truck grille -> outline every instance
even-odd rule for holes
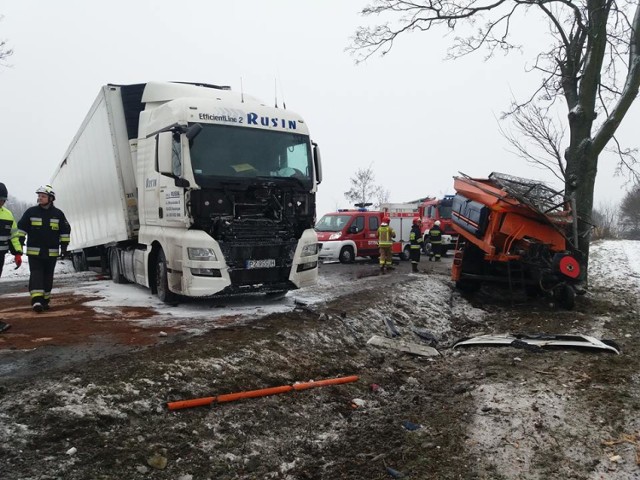
[[[247,285],[281,283],[288,280],[297,243],[295,240],[284,243],[273,244],[273,239],[269,239],[269,244],[262,244],[245,239],[241,241],[219,242],[227,264],[232,284],[240,286]],[[266,260],[275,259],[275,267],[265,268],[246,268],[247,260]]]

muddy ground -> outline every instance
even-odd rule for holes
[[[87,298],[68,291],[60,295],[55,309],[38,316],[25,307],[25,297],[6,295],[1,298],[0,316],[11,318],[12,328],[0,336],[0,477],[4,479],[388,479],[640,479],[640,369],[637,292],[594,285],[571,312],[558,310],[545,299],[529,301],[501,290],[484,290],[472,298],[462,298],[453,288],[448,276],[449,258],[437,265],[423,261],[420,274],[409,274],[409,265],[403,262],[391,275],[379,276],[374,264],[322,265],[320,300],[289,292],[281,312],[247,318],[221,317],[197,335],[176,325],[154,320],[155,310],[144,308],[91,309]],[[510,332],[582,333],[617,341],[623,354],[566,349],[538,352],[510,347],[451,348],[458,339],[480,334]],[[355,382],[169,412],[167,402],[353,375],[360,378]],[[427,345],[412,329],[423,328],[436,336],[439,356],[418,356],[366,344],[371,335],[387,336],[386,320],[392,320],[401,336],[394,339]],[[82,281],[103,282],[107,279],[82,277]]]

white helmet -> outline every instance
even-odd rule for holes
[[[442,223],[438,220],[437,219],[434,223],[434,225],[439,227],[441,224]]]
[[[46,186],[41,186],[37,189],[35,193],[38,194],[42,193],[48,195],[52,201],[55,200],[55,193],[50,185],[44,185]]]

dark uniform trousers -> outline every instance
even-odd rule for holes
[[[31,305],[39,302],[45,305],[49,304],[53,282],[55,268],[57,261],[57,257],[51,257],[29,256],[30,277],[29,282],[29,290],[31,294]]]
[[[433,226],[429,231],[429,235],[431,246],[431,251],[429,255],[429,260],[431,261],[435,255],[435,261],[440,261],[442,253],[442,232],[439,227]]]
[[[410,241],[410,258],[412,265],[412,269],[415,273],[417,270],[417,266],[420,261],[422,244],[423,242],[419,225],[413,225],[411,229],[409,237]]]

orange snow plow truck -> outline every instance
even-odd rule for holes
[[[529,296],[544,294],[551,295],[557,305],[567,309],[574,308],[576,288],[583,276],[582,256],[576,247],[577,229],[571,203],[562,194],[539,182],[493,172],[487,179],[471,178],[463,174],[454,178],[455,195],[452,208],[453,227],[459,234],[452,270],[452,277],[460,291],[473,292],[486,282],[496,282],[507,283],[511,292],[516,287],[523,287]]]

